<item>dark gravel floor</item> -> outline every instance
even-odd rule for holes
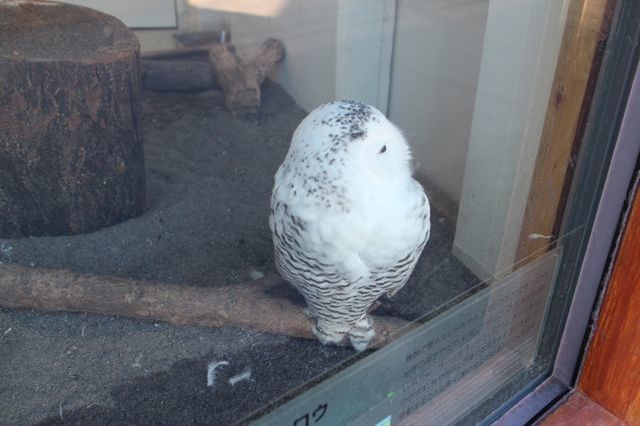
[[[122,318],[70,313],[41,314],[30,311],[0,309],[0,424],[181,424],[231,424],[355,354],[351,349],[321,346],[317,342],[232,329],[185,327]],[[64,267],[78,271],[201,286],[232,284],[250,279],[256,272],[269,273],[274,271],[267,215],[273,175],[286,152],[291,135],[305,113],[277,84],[267,84],[263,93],[263,108],[257,120],[251,123],[231,116],[222,109],[222,94],[215,91],[198,94],[173,94],[145,93],[143,102],[148,194],[148,211],[138,218],[89,234],[71,237],[47,237],[0,241],[0,262],[55,268]],[[410,283],[391,300],[385,300],[380,310],[412,320],[433,310],[478,282],[450,253],[454,226],[434,207],[431,238]],[[230,363],[217,369],[215,384],[207,387],[207,364],[222,361]],[[230,377],[250,372],[250,378],[231,385]]]

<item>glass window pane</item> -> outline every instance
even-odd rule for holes
[[[77,6],[103,7],[94,1],[74,0],[73,5],[15,0],[0,3],[0,377],[0,423],[115,423],[226,424],[251,420],[261,424],[425,424],[478,423],[550,376],[600,189],[614,139],[589,134],[596,126],[615,45],[623,0],[341,0],[316,0],[115,2],[101,12]]]

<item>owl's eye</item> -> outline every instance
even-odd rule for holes
[[[380,149],[379,154],[381,154],[385,152],[386,152],[386,145],[385,145]]]

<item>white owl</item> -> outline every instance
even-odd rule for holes
[[[288,153],[276,174],[271,203],[270,226],[274,242],[276,265],[281,275],[301,292],[307,303],[306,313],[314,323],[314,333],[322,343],[341,343],[346,335],[356,350],[364,350],[375,333],[368,310],[383,293],[392,296],[407,282],[428,239],[430,228],[430,209],[428,200],[420,184],[412,178],[410,149],[402,133],[375,108],[355,101],[338,101],[322,105],[310,113],[300,124],[294,133]]]

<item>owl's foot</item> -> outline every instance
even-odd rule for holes
[[[314,325],[312,330],[314,334],[319,340],[323,345],[331,344],[340,345],[344,339],[346,333],[340,332],[336,332],[323,330],[316,325]]]
[[[357,321],[347,334],[353,348],[360,352],[364,351],[368,346],[371,339],[375,336],[375,332],[372,319],[368,315]]]
[[[359,352],[363,351],[367,348],[370,341],[375,335],[372,319],[367,315],[362,318],[349,328],[329,322],[317,320],[313,328],[313,332],[322,344],[334,344],[339,345],[343,343],[345,336],[348,337],[353,348]]]

